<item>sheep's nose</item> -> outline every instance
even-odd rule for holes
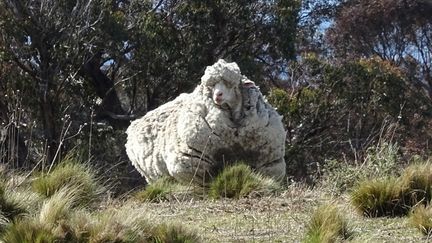
[[[220,97],[224,94],[221,92],[217,92],[216,95],[218,97]]]

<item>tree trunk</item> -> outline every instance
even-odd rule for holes
[[[115,129],[120,129],[125,128],[129,125],[129,121],[125,116],[126,113],[122,107],[121,102],[118,96],[114,86],[114,81],[109,78],[100,70],[101,62],[101,57],[102,53],[97,53],[84,64],[81,70],[81,75],[88,77],[96,92],[98,96],[102,99],[102,103],[96,111],[96,119],[104,119],[108,121]]]
[[[58,142],[59,136],[56,125],[56,120],[54,114],[54,108],[51,101],[48,97],[41,97],[39,103],[40,101],[40,105],[41,117],[43,122],[44,134],[47,145],[46,156],[47,162],[51,163],[54,159],[57,150],[60,145]]]

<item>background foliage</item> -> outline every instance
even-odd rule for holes
[[[335,0],[219,1],[177,0],[140,1],[75,0],[17,1],[2,0],[0,18],[0,158],[2,163],[14,168],[35,168],[43,171],[72,152],[81,158],[104,168],[105,174],[115,181],[140,177],[130,166],[124,152],[125,130],[131,120],[192,89],[199,81],[205,67],[222,58],[238,63],[243,73],[256,82],[282,115],[288,132],[286,157],[290,178],[312,181],[320,175],[328,161],[341,161],[351,164],[361,161],[370,154],[370,148],[383,140],[398,144],[399,163],[404,163],[411,154],[427,156],[431,136],[432,60],[431,3],[425,0],[392,1],[388,0]]]

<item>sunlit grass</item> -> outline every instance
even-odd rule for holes
[[[252,171],[251,168],[244,164],[240,163],[226,168],[210,183],[209,188],[209,196],[214,199],[221,198],[234,198],[238,199],[253,194],[268,194],[275,191],[280,188],[280,185],[275,181],[270,178],[266,178]]]
[[[420,203],[425,204],[431,200],[432,192],[432,165],[428,162],[424,163],[414,164],[407,167],[399,177],[391,177],[383,179],[366,180],[358,183],[356,187],[354,187],[351,193],[351,200],[354,206],[363,214],[370,217],[391,216],[403,216],[408,214],[412,207],[417,205]]]
[[[404,215],[407,211],[407,207],[403,204],[400,183],[394,178],[387,178],[383,179],[379,179],[363,181],[358,184],[353,190],[351,194],[351,202],[362,214],[369,217],[392,216]]]
[[[7,243],[49,243],[56,242],[57,238],[52,233],[49,227],[46,227],[38,222],[30,219],[26,220],[22,220],[15,222],[11,225],[10,225],[1,238],[2,242]]]
[[[170,193],[172,193],[176,187],[176,183],[174,179],[169,177],[163,177],[148,185],[144,189],[134,193],[134,198],[140,201],[158,202],[166,200],[169,200]]]
[[[403,195],[403,199],[406,204],[413,206],[419,203],[423,203],[424,204],[432,200],[432,164],[428,162],[420,163],[413,164],[407,167],[399,178],[401,184],[401,188]]]
[[[34,204],[38,197],[30,192],[24,190],[18,191],[12,188],[9,188],[4,180],[0,180],[0,207],[1,213],[3,217],[9,220],[13,220],[20,216],[28,213],[31,209],[32,204]]]
[[[348,228],[348,224],[346,220],[342,215],[336,206],[329,204],[319,207],[314,213],[307,227],[306,235],[303,242],[308,243],[317,243],[334,242],[338,240],[346,239],[350,236],[351,232]]]
[[[415,227],[419,230],[425,235],[429,235],[428,236],[432,234],[432,206],[428,205],[427,206],[421,205],[419,205],[413,209],[409,216],[409,221],[411,225]]]
[[[75,194],[76,203],[82,205],[86,205],[96,200],[103,190],[103,188],[100,184],[100,182],[97,178],[94,171],[88,166],[85,165],[71,159],[67,159],[58,165],[48,174],[40,174],[33,179],[32,183],[32,187],[34,191],[46,197],[50,197],[56,193],[56,192],[65,187],[75,188]]]

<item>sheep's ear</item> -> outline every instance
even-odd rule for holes
[[[250,80],[245,80],[243,83],[243,87],[247,88],[256,87],[256,86],[254,82]]]

